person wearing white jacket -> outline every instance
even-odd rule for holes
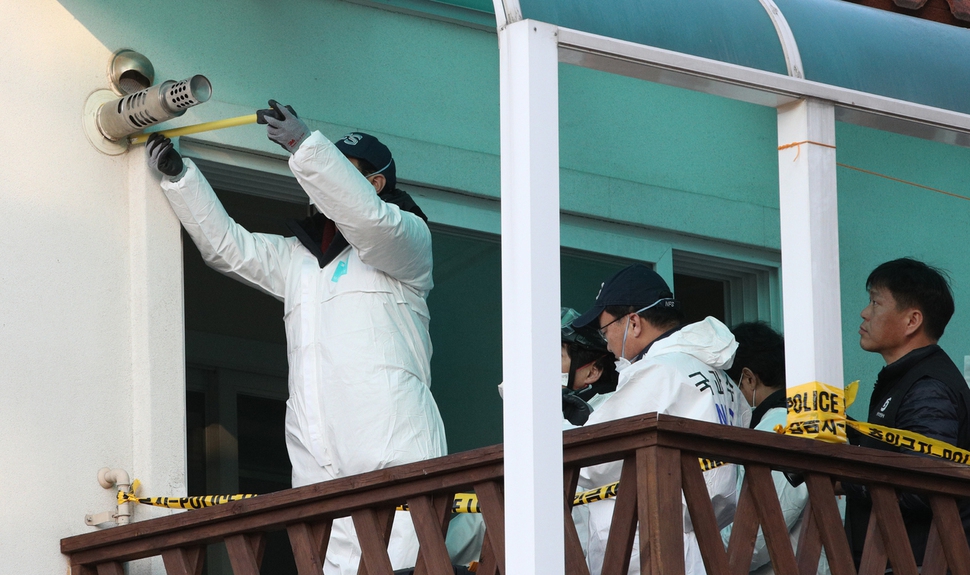
[[[777,426],[787,425],[787,409],[784,338],[764,322],[745,322],[731,329],[739,345],[733,365],[726,372],[734,380],[753,409],[750,428],[774,433]],[[772,479],[788,530],[792,549],[796,551],[803,523],[804,510],[808,502],[808,492],[805,484],[793,485],[781,471],[771,471]],[[775,575],[763,533],[759,530],[753,551],[750,572],[755,575]],[[817,575],[828,575],[830,571],[823,549],[817,571]],[[722,529],[721,534],[725,547],[729,544],[733,524]],[[739,468],[737,490],[740,495],[744,477],[744,468]],[[839,506],[844,516],[844,498],[839,496]]]
[[[778,425],[786,426],[787,420],[784,351],[784,338],[763,321],[738,324],[732,331],[739,345],[733,366],[726,371],[738,384],[747,401],[754,409],[750,426],[754,429],[770,432]],[[792,548],[796,549],[801,528],[803,511],[808,501],[807,487],[803,484],[794,487],[781,471],[772,471],[772,478],[789,532]],[[774,571],[771,563],[763,533],[759,530],[752,556],[751,572],[760,575],[773,575]],[[721,532],[725,546],[729,542],[733,525],[728,525]],[[744,473],[742,468],[738,478],[737,488],[740,495]]]
[[[431,346],[426,298],[433,285],[431,235],[424,215],[405,192],[395,189],[395,166],[389,150],[373,136],[353,132],[334,144],[317,132],[312,133],[293,111],[270,101],[271,109],[259,113],[268,122],[268,137],[292,153],[290,168],[320,214],[294,227],[297,238],[250,232],[234,222],[192,160],[182,160],[168,139],[154,135],[148,144],[149,165],[166,175],[160,183],[173,209],[210,267],[283,301],[289,367],[285,433],[295,487],[445,455],[447,451],[443,423],[430,389]],[[360,551],[351,519],[335,520],[324,566],[325,575],[357,574]],[[418,544],[408,513],[397,512],[388,549],[395,569],[414,567]]]
[[[616,391],[591,414],[586,425],[652,412],[741,427],[749,425],[751,413],[743,396],[723,370],[731,365],[737,345],[728,328],[713,317],[683,326],[683,313],[666,283],[656,272],[640,263],[622,270],[604,283],[592,308],[572,323],[577,327],[593,324],[601,330],[617,360],[619,379]],[[720,527],[732,522],[736,501],[736,467],[729,464],[707,471],[704,475]],[[602,568],[615,500],[609,499],[589,504],[589,546],[587,559],[592,575],[599,575]],[[580,488],[593,489],[619,480],[622,462],[617,461],[582,469],[580,476]],[[706,573],[685,503],[683,507],[685,566],[687,575]],[[639,574],[639,534],[634,542],[629,574]]]

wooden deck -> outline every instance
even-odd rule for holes
[[[856,571],[838,511],[833,484],[837,480],[866,484],[873,498],[873,512],[859,575],[882,575],[889,561],[897,575],[918,574],[896,499],[896,489],[926,494],[935,515],[922,574],[970,574],[970,554],[955,501],[970,496],[970,468],[952,462],[790,437],[650,414],[564,432],[564,500],[567,575],[589,575],[570,512],[580,468],[593,464],[622,460],[622,475],[603,575],[626,574],[638,521],[641,529],[641,573],[672,575],[684,573],[681,502],[684,495],[709,575],[747,574],[758,529],[761,525],[776,573],[815,574],[823,546],[833,575],[855,575]],[[235,575],[258,575],[265,532],[286,529],[300,575],[320,575],[333,519],[352,516],[363,549],[360,574],[391,574],[386,545],[395,506],[408,503],[420,544],[417,575],[453,575],[444,540],[454,493],[475,490],[487,528],[479,574],[505,574],[503,446],[499,445],[212,507],[62,539],[60,550],[70,558],[72,575],[122,575],[124,562],[161,555],[168,575],[198,575],[202,569],[205,545],[224,541]],[[728,548],[723,546],[697,457],[711,458],[744,464],[746,475]],[[810,496],[797,553],[793,551],[770,473],[773,468],[803,474]]]

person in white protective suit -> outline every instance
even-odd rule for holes
[[[603,284],[592,308],[572,323],[577,327],[592,325],[599,328],[617,359],[619,378],[616,391],[591,414],[586,425],[652,412],[741,427],[749,425],[751,413],[745,399],[723,370],[731,365],[737,345],[730,331],[713,317],[683,326],[683,313],[666,283],[656,272],[641,264],[635,264],[620,271]],[[736,501],[736,466],[728,464],[705,472],[704,476],[720,528],[732,522]],[[609,499],[589,504],[588,562],[591,575],[599,575],[602,569],[615,500]],[[591,489],[619,481],[622,462],[617,461],[585,468],[580,472],[579,487]],[[685,503],[683,507],[685,564],[687,575],[706,573]],[[639,534],[634,542],[629,574],[640,573]]]
[[[563,307],[561,311],[561,339],[564,429],[570,429],[584,425],[593,411],[606,401],[616,388],[618,376],[615,367],[615,359],[602,335],[593,327],[576,328],[571,324],[580,314],[571,308]]]
[[[592,412],[605,402],[616,389],[618,375],[615,368],[614,357],[601,333],[592,326],[577,328],[571,323],[581,315],[570,307],[561,307],[561,372],[563,429],[568,430],[583,426]],[[572,507],[572,515],[584,554],[588,548],[587,536],[589,512],[585,504]],[[499,394],[504,398],[504,382],[498,385]]]
[[[292,154],[288,165],[319,213],[294,227],[296,238],[249,232],[232,220],[193,161],[183,160],[167,138],[154,135],[148,142],[149,165],[166,175],[160,183],[173,209],[209,266],[283,301],[289,371],[284,433],[295,487],[445,455],[447,451],[443,423],[430,389],[430,358],[429,315],[426,298],[432,287],[432,239],[425,215],[405,192],[396,189],[395,165],[389,150],[373,136],[353,132],[334,144],[309,128],[291,111],[270,100],[271,109],[259,112],[268,124],[268,137]],[[361,553],[351,519],[335,520],[323,570],[326,575],[356,574]],[[414,567],[418,544],[408,512],[397,512],[388,549],[394,569]]]
[[[747,322],[735,326],[732,331],[739,346],[732,366],[725,371],[735,381],[753,410],[750,428],[773,433],[777,425],[787,425],[787,407],[784,338],[765,322]],[[771,475],[789,533],[792,549],[796,551],[803,522],[803,513],[808,501],[807,487],[801,483],[795,487],[781,471],[773,471]],[[775,571],[772,566],[763,533],[759,529],[752,557],[750,572],[756,575],[774,575]],[[823,549],[817,573],[823,575],[830,573]],[[729,525],[720,531],[725,547],[729,543],[733,525]],[[740,495],[745,470],[739,467],[737,490]],[[840,510],[844,508],[844,497],[839,497]]]
[[[606,341],[596,329],[591,327],[576,329],[571,322],[581,315],[572,308],[561,307],[561,372],[563,429],[572,429],[583,425],[591,412],[607,398],[616,389],[617,377],[613,354],[608,350]],[[504,400],[504,382],[498,385],[498,392]]]

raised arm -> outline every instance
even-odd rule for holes
[[[292,171],[317,208],[334,222],[347,241],[357,249],[362,261],[415,288],[424,290],[431,289],[432,258],[430,229],[422,219],[380,199],[374,188],[333,144],[318,132],[313,132],[296,151],[289,162]]]
[[[156,139],[149,146],[149,164],[164,174],[161,185],[173,210],[209,266],[242,282],[257,288],[279,299],[283,298],[286,272],[294,240],[271,234],[252,233],[236,223],[227,213],[209,184],[192,161],[188,159],[182,160],[167,140]]]
[[[394,205],[382,201],[373,187],[335,146],[318,132],[311,133],[291,108],[282,106],[271,99],[270,109],[261,111],[269,138],[293,154],[289,162],[292,171],[316,207],[334,222],[345,239],[356,248],[362,261],[419,290],[426,291],[432,288],[432,258],[430,229],[421,218]]]

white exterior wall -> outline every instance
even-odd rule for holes
[[[184,404],[180,240],[177,221],[149,176],[140,155],[105,156],[94,149],[81,130],[81,112],[88,93],[107,87],[105,69],[111,51],[99,42],[55,0],[0,2],[0,22],[4,22],[0,46],[0,105],[7,112],[0,135],[0,339],[0,518],[0,573],[65,573],[66,559],[58,552],[61,537],[92,531],[84,523],[85,514],[110,510],[115,495],[97,485],[99,467],[121,467],[143,481],[145,492],[177,494],[185,492]],[[138,508],[135,519],[152,512]]]
[[[0,519],[0,573],[64,573],[68,566],[58,547],[61,538],[93,531],[83,516],[112,510],[115,495],[97,484],[97,472],[101,467],[121,468],[142,481],[141,493],[152,496],[185,495],[185,382],[181,244],[179,224],[146,164],[141,146],[121,156],[105,156],[89,143],[80,125],[88,94],[108,87],[106,68],[112,52],[125,46],[146,54],[155,66],[156,82],[203,73],[213,82],[214,99],[165,126],[170,127],[248,114],[272,97],[294,105],[310,126],[333,138],[351,129],[367,129],[388,142],[411,178],[444,187],[498,194],[498,97],[490,108],[467,98],[441,101],[424,98],[427,83],[449,87],[466,48],[492,57],[476,59],[459,88],[484,99],[489,87],[498,95],[495,34],[331,0],[290,0],[293,27],[266,24],[280,14],[256,0],[233,1],[230,15],[221,3],[171,2],[158,15],[142,11],[147,5],[116,0],[18,0],[0,3],[0,104],[9,112],[0,131],[0,349]],[[195,139],[258,152],[261,168],[287,173],[282,151],[266,139],[264,128],[256,125],[199,135]],[[135,506],[134,522],[170,512]],[[158,560],[132,568],[131,573],[165,573]],[[455,119],[469,120],[480,132],[470,134]],[[382,30],[382,43],[369,38],[374,29]]]
[[[170,1],[154,21],[145,4],[114,0],[8,0],[0,3],[0,102],[7,114],[0,132],[0,307],[0,465],[0,573],[63,573],[67,564],[57,548],[60,538],[93,531],[83,523],[84,515],[110,510],[114,495],[96,484],[100,467],[121,467],[143,482],[142,493],[155,497],[185,493],[184,343],[179,225],[145,165],[141,148],[122,156],[104,156],[89,143],[81,129],[81,114],[88,94],[107,87],[106,66],[111,52],[126,46],[145,53],[155,65],[156,81],[203,73],[213,81],[213,101],[193,109],[171,126],[248,114],[271,97],[293,104],[310,126],[333,138],[352,128],[374,132],[394,150],[403,178],[493,199],[499,197],[498,52],[495,33],[362,6],[338,0],[290,0],[270,9],[262,0]],[[635,216],[661,214],[673,231],[689,227],[698,210],[721,215],[725,200],[682,192],[674,185],[644,186],[653,174],[623,173],[614,182],[613,163],[588,158],[587,128],[612,129],[594,113],[589,125],[570,124],[573,155],[581,147],[588,173],[574,166],[565,172],[572,183],[563,199],[565,210],[619,220],[630,216],[631,201],[695,202],[696,209],[677,226],[668,210],[644,210]],[[658,260],[668,279],[672,271],[670,244],[647,240],[639,230],[608,235],[575,223],[564,225],[563,245]],[[266,140],[263,127],[249,126],[196,136],[201,140],[283,158],[279,148]],[[753,232],[737,241],[770,248],[776,234],[750,224],[716,232],[712,237]],[[640,109],[642,92],[625,82],[614,92],[630,99],[621,106],[602,104],[608,110]],[[433,220],[454,224],[469,219],[467,206],[446,215],[438,204]],[[754,206],[752,220],[772,221],[773,207]],[[135,507],[135,521],[164,512]],[[610,189],[611,202],[601,202],[589,189]],[[574,104],[588,101],[582,93],[565,96]],[[271,158],[263,168],[273,170],[286,165]],[[640,166],[639,158],[619,165]],[[571,85],[590,81],[581,75]]]

